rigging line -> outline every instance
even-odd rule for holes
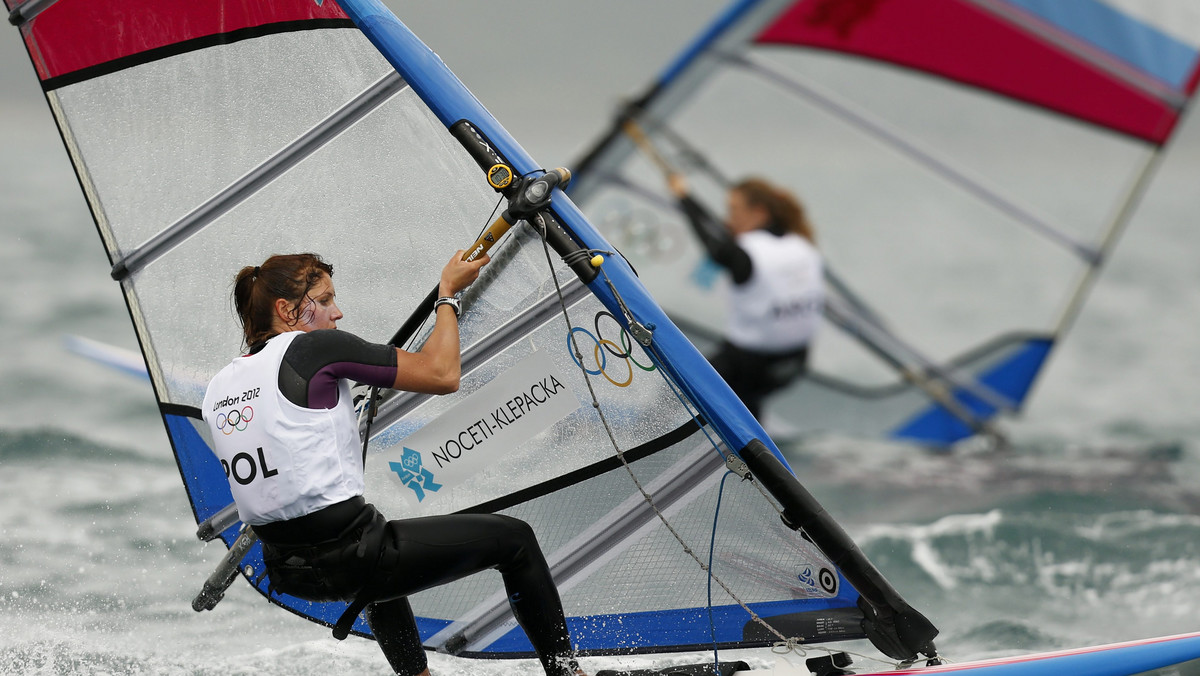
[[[641,116],[647,118],[652,123],[652,130],[660,131],[665,138],[679,148],[685,158],[724,188],[731,188],[734,181],[724,174],[709,160],[707,156],[664,121],[650,116],[649,113],[643,112]],[[647,137],[646,143],[653,147],[651,143]]]
[[[1095,281],[1101,266],[1126,228],[1165,155],[1165,142],[1157,146],[1147,159],[1110,224],[1100,243],[1100,260],[1085,272],[1062,315],[1054,333],[1055,337],[1063,335],[1073,323],[1081,309],[1082,303]],[[1183,117],[1190,113],[1193,98],[1189,98],[1180,109],[1179,118],[1176,122],[1176,128],[1184,122]]]
[[[820,90],[813,83],[802,83],[798,78],[789,76],[764,64],[736,54],[723,53],[719,55],[730,63],[762,76],[887,144],[1006,214],[1067,249],[1089,264],[1094,264],[1100,254],[1095,248],[1081,242],[1062,231],[983,184],[981,180],[973,177],[906,140],[883,124],[827,91]]]
[[[1112,220],[1109,224],[1099,246],[1098,260],[1084,271],[1059,319],[1053,334],[1055,338],[1062,336],[1074,322],[1082,308],[1082,304],[1095,282],[1105,261],[1118,240],[1125,230],[1163,159],[1164,153],[1160,145],[1147,158]]]
[[[367,415],[365,427],[362,432],[362,459],[365,467],[371,433],[371,428],[378,411],[377,397],[380,389],[378,386],[371,386],[368,396],[369,398],[363,410]],[[504,198],[500,196],[491,213],[473,241],[477,240],[490,225]],[[427,314],[409,337],[405,344],[411,346],[417,335],[428,321],[429,314]],[[359,427],[363,428],[361,413],[358,421]],[[395,348],[402,348],[398,344]]]
[[[637,146],[659,169],[662,173],[669,176],[678,172],[662,155],[650,141],[640,126],[632,117],[625,120],[622,126],[624,133],[632,139]]]
[[[838,311],[836,304],[826,302],[825,316],[836,325],[855,338],[874,354],[890,366],[906,381],[910,382],[944,409],[969,427],[973,432],[988,434],[999,440],[1003,438],[987,420],[983,419],[964,407],[946,386],[946,381],[929,377],[921,371],[913,368],[896,357],[878,343],[877,338],[869,335],[864,325],[856,324]]]
[[[587,370],[582,368],[583,358],[576,344],[576,360],[589,391],[593,406],[621,463],[648,505],[666,528],[680,545],[685,553],[689,555],[708,576],[710,580],[714,581],[748,614],[752,621],[762,625],[768,632],[785,642],[793,641],[763,619],[752,609],[719,577],[712,573],[710,567],[704,563],[669,521],[633,471],[622,450],[600,405]],[[553,263],[550,255],[548,242],[543,236],[543,247],[559,297],[563,316],[568,328],[568,334],[574,346],[574,333],[558,279],[553,270]],[[606,281],[624,312],[629,312],[619,294],[605,273]],[[757,486],[759,482],[751,482]]]
[[[710,626],[710,634],[713,641],[714,673],[719,674],[720,670],[718,643],[716,635],[715,622],[713,615],[712,592],[712,569],[715,546],[715,541],[721,504],[726,480],[733,472],[728,470],[722,477],[719,487],[711,532],[708,562],[709,572],[707,579],[707,601]]]
[[[959,368],[952,365],[946,366],[926,356],[891,330],[864,318],[862,322],[855,322],[859,317],[853,312],[841,308],[837,302],[827,298],[825,316],[864,345],[887,363],[906,379],[918,378],[927,381],[941,389],[951,386],[969,392],[998,410],[1009,412],[1016,411],[1016,403],[1010,398],[969,374],[959,375]],[[906,353],[922,371],[917,370],[900,360],[896,353]],[[890,345],[884,346],[884,341],[890,341]]]
[[[257,193],[321,148],[408,86],[401,76],[393,70],[263,162],[198,206],[185,216],[151,238],[115,263],[111,273],[113,279],[120,281],[135,273],[202,230],[239,204]]]

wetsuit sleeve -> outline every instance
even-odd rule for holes
[[[686,216],[689,223],[711,258],[729,271],[735,284],[742,284],[750,279],[752,272],[752,263],[748,254],[704,206],[689,195],[680,198],[679,203]]]
[[[397,370],[396,350],[391,346],[370,343],[346,331],[330,329],[309,332],[296,337],[289,346],[280,365],[279,376],[279,389],[288,400],[297,405],[308,408],[333,408],[338,402],[338,380],[347,379],[370,385],[390,387],[394,384]]]

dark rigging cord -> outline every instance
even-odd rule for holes
[[[368,401],[366,405],[367,416],[362,441],[362,460],[365,468],[371,429],[375,417],[378,411],[378,386],[372,386],[368,394]],[[486,230],[495,218],[496,214],[499,210],[504,198],[501,195],[487,220],[477,235],[476,240]],[[428,321],[428,314],[409,339],[409,346]]]

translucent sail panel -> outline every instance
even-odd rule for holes
[[[804,204],[830,268],[886,320],[889,327],[935,360],[945,361],[1007,331],[1052,328],[1085,264],[1074,251],[827,112],[744,70],[727,67],[694,93],[693,101],[668,118],[643,121],[655,146],[688,175],[697,197],[723,218],[726,198],[723,183],[694,159],[697,152],[728,181],[758,174],[794,192]],[[1040,215],[1073,239],[1091,244],[1097,240],[1146,155],[1134,143],[916,75],[901,74],[836,57],[789,57],[786,65],[804,70],[806,78],[837,86],[843,96],[856,96],[863,109],[896,120],[905,137],[948,157],[964,158],[967,170]],[[631,156],[583,202],[583,209],[609,239],[625,253],[664,307],[687,321],[724,332],[725,276],[707,261],[666,189],[662,173],[640,153]],[[812,357],[819,369],[881,385],[889,372],[870,365],[879,361],[851,343],[820,340]]]
[[[1200,14],[1188,0],[1142,3],[1137,13],[1120,11],[1133,4],[1087,0],[1065,3],[1049,0],[896,0],[886,3],[834,4],[813,0],[797,0],[784,11],[756,38],[760,43],[810,47],[850,53],[932,73],[1018,99],[1157,144],[1169,137],[1181,107],[1197,86],[1197,42]]]
[[[942,366],[963,385],[937,381],[937,373],[923,372],[924,381],[914,381],[891,372],[881,384],[864,386],[863,381],[834,377],[823,371],[816,371],[781,391],[766,403],[767,420],[779,424],[783,432],[808,434],[830,432],[863,437],[896,438],[933,447],[943,447],[977,433],[976,425],[1002,411],[1005,404],[1019,406],[1028,394],[1053,344],[1046,335],[1011,333],[990,341]],[[932,387],[954,396],[936,399],[930,395]],[[954,401],[949,407],[939,402]],[[987,390],[972,387],[977,383]]]
[[[685,552],[634,484],[626,467],[618,466],[580,485],[569,487],[504,510],[532,525],[554,573],[575,642],[582,650],[595,653],[640,652],[711,645],[714,628],[717,642],[728,645],[755,645],[775,638],[768,630],[752,622],[742,602],[779,628],[782,634],[810,640],[859,637],[861,616],[853,608],[857,595],[831,563],[798,533],[785,529],[771,504],[751,485],[729,477],[722,486],[725,463],[702,432],[696,431],[659,452],[631,463],[632,472],[685,544],[707,565],[711,540],[713,572],[737,597],[736,601],[715,581],[712,589],[713,618],[708,617],[708,578],[694,558]],[[458,652],[499,654],[528,652],[530,648],[521,630],[513,624],[498,576],[477,576],[411,596],[428,647],[455,646]]]
[[[464,334],[489,333],[490,352],[476,366],[479,341],[472,338],[466,343],[464,359],[469,365],[457,394],[426,398],[397,420],[389,420],[388,405],[381,406],[380,431],[374,434],[367,466],[367,496],[392,518],[473,510],[493,511],[564,484],[582,481],[615,456],[614,442],[637,457],[655,449],[658,438],[691,423],[692,418],[648,357],[593,296],[572,303],[568,312],[581,359],[577,361],[568,342],[568,329],[554,291],[541,284],[548,271],[544,260],[541,275],[526,268],[503,269],[537,290],[520,312],[475,312],[490,296],[507,291],[495,286],[485,289],[464,316]],[[549,307],[550,316],[536,325],[511,327],[510,322],[540,302]],[[593,391],[608,420],[607,429],[592,405]],[[491,323],[492,331],[480,331],[479,325]]]
[[[126,253],[175,222],[271,156],[391,70],[388,65],[356,29],[306,30],[263,36],[176,55],[54,90],[49,94],[60,113],[60,125],[76,150],[76,163],[91,186],[101,214],[114,234],[119,254]]]
[[[235,273],[243,266],[257,264],[274,253],[317,252],[333,265],[339,306],[346,316],[338,325],[369,340],[385,342],[437,281],[441,269],[456,249],[468,246],[488,219],[497,200],[473,162],[410,90],[405,89],[358,123],[187,240],[133,276],[132,290],[140,315],[145,347],[162,369],[167,401],[196,406],[202,399],[203,385],[241,349],[240,327],[232,311],[230,296]]]
[[[774,46],[750,49],[754,63],[764,69],[725,68],[702,98],[706,107],[730,97],[735,86],[765,105],[749,114],[774,125],[773,115],[789,115],[794,122],[784,128],[792,141],[790,162],[801,165],[822,161],[827,169],[819,186],[841,186],[844,199],[861,194],[862,182],[874,178],[865,172],[873,167],[880,174],[906,173],[921,176],[956,201],[978,202],[981,208],[1033,233],[1043,224],[1086,244],[1094,243],[1137,174],[1148,152],[1143,142],[987,92],[926,74],[872,61],[819,51]],[[897,217],[906,215],[905,204],[894,204]],[[1038,234],[1049,243],[1058,242],[1054,237]]]

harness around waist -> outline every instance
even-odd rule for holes
[[[271,590],[276,589],[314,600],[353,599],[334,625],[333,634],[339,641],[347,636],[356,618],[365,607],[380,597],[386,582],[398,562],[399,554],[394,547],[385,547],[387,522],[374,507],[358,496],[302,517],[253,527],[263,542],[268,573],[272,576]],[[334,588],[325,588],[330,578],[322,577],[327,582],[290,588],[296,584],[294,574],[307,573],[315,569],[325,569],[333,573]],[[276,575],[283,584],[277,585]]]
[[[281,547],[299,547],[316,545],[338,539],[344,534],[348,527],[355,522],[366,506],[366,500],[361,496],[356,496],[340,502],[330,505],[312,513],[291,519],[252,526],[255,532],[265,543]]]

